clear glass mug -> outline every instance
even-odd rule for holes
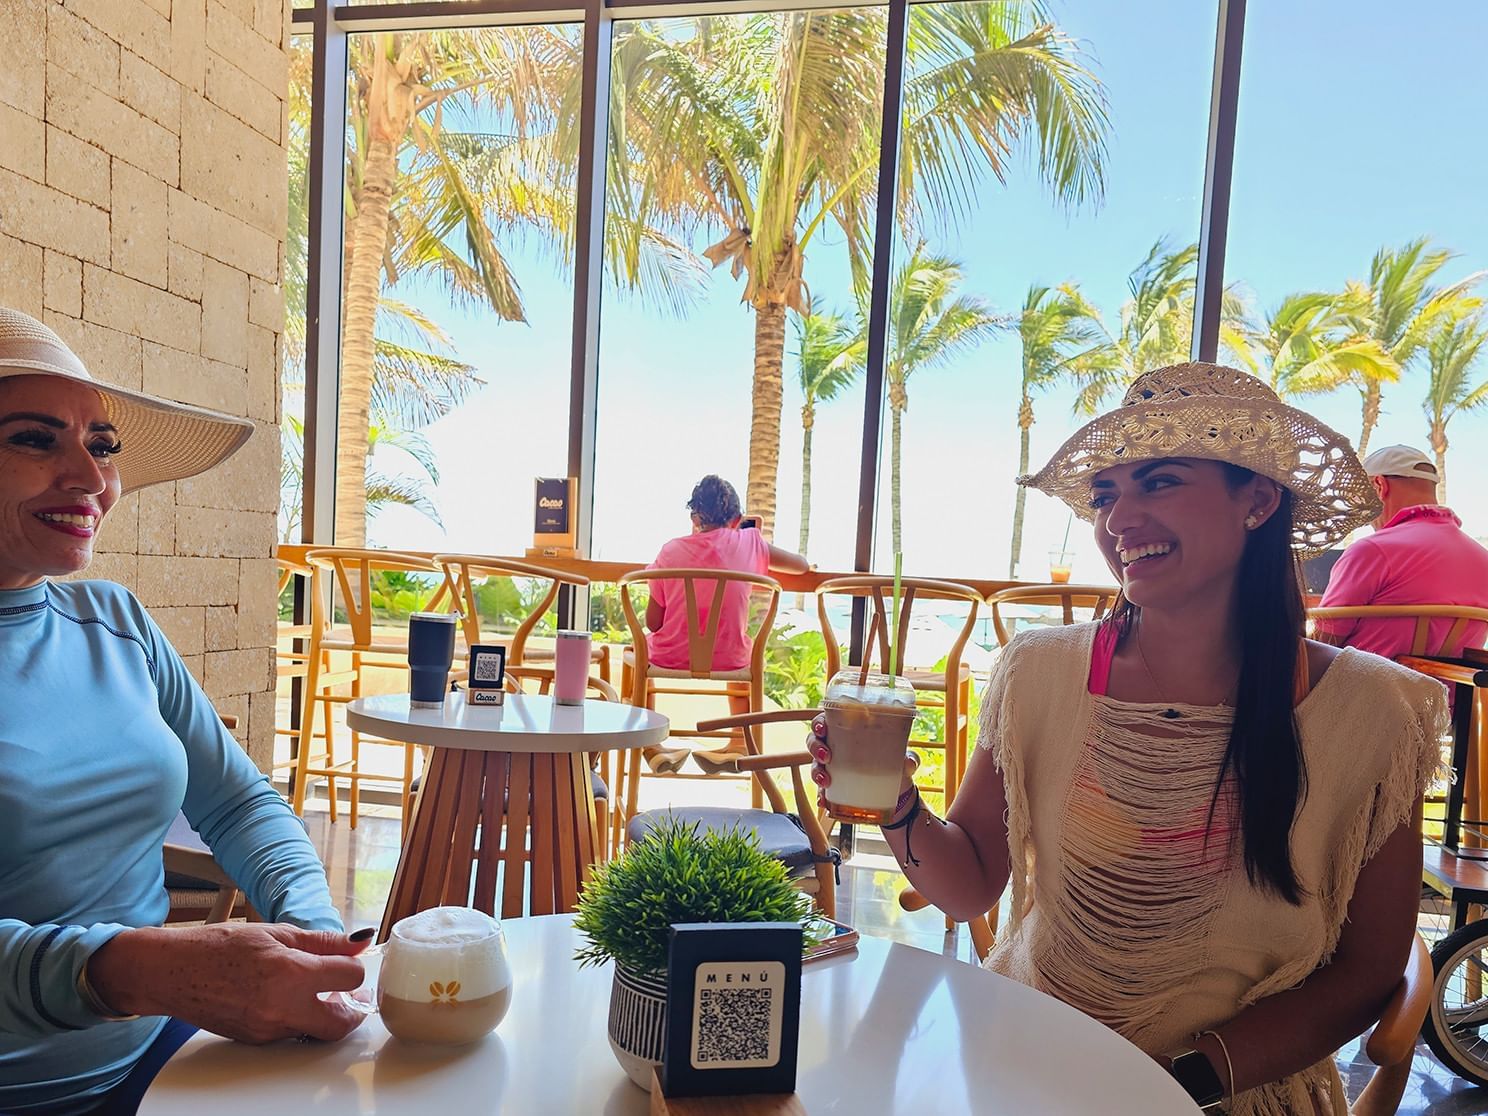
[[[477,1041],[495,1029],[510,1008],[512,976],[500,922],[469,907],[438,907],[407,917],[394,925],[389,941],[362,954],[369,972],[362,988],[344,995],[345,1002],[367,1014],[378,1013],[389,1033],[405,1041],[457,1046]]]

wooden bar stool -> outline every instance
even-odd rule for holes
[[[636,570],[619,578],[622,607],[633,639],[622,655],[622,692],[634,706],[654,709],[657,694],[722,696],[730,698],[731,712],[762,712],[764,699],[764,661],[781,591],[778,581],[766,575],[719,569],[673,568]],[[650,661],[645,627],[636,609],[631,587],[661,581],[679,582],[687,618],[688,668],[659,667]],[[731,587],[766,595],[763,608],[754,609],[758,626],[752,638],[748,668],[714,670],[713,662],[727,590]],[[643,757],[638,750],[617,757],[615,791],[625,781],[624,809],[612,811],[611,848],[616,850],[637,810]],[[751,806],[762,807],[760,786],[749,776],[722,771],[708,774],[670,773],[658,778],[751,779]],[[672,737],[737,740],[734,730],[705,730],[671,728]],[[725,684],[722,690],[696,685],[702,681]]]
[[[309,780],[322,777],[328,779],[330,819],[337,818],[336,781],[345,778],[350,784],[350,825],[355,828],[358,818],[361,781],[390,782],[400,786],[404,829],[409,819],[414,769],[414,745],[408,742],[372,740],[404,749],[402,776],[381,775],[361,770],[361,733],[352,730],[349,760],[336,761],[331,730],[331,704],[345,704],[362,695],[363,671],[382,668],[407,672],[407,629],[392,635],[374,633],[372,573],[394,572],[430,575],[431,596],[427,611],[451,601],[440,569],[423,557],[397,552],[356,548],[317,548],[304,556],[312,571],[310,640],[301,706],[298,753],[294,767],[293,810],[302,816]],[[350,685],[350,695],[332,694],[322,676],[332,653],[349,655],[351,666],[344,681]],[[314,755],[316,708],[324,706],[326,751]],[[345,612],[346,628],[339,628],[333,623],[337,604]]]
[[[939,784],[921,782],[921,791],[943,792],[947,808],[954,799],[968,762],[970,709],[973,681],[972,671],[962,658],[974,628],[983,597],[977,590],[959,583],[919,578],[902,578],[898,630],[893,634],[899,653],[898,673],[913,684],[919,708],[944,712],[944,731],[937,737],[911,739],[911,746],[942,751],[945,756],[944,780]],[[827,678],[842,668],[842,649],[828,613],[829,597],[865,598],[871,610],[863,657],[868,664],[876,660],[878,670],[888,671],[891,620],[888,596],[892,593],[893,577],[865,574],[828,579],[818,586],[818,612],[827,655]],[[967,615],[945,656],[944,667],[907,668],[914,649],[908,638],[915,601],[953,602],[967,607]]]

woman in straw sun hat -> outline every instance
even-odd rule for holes
[[[106,581],[51,581],[86,568],[101,524],[122,493],[191,476],[222,462],[249,438],[251,423],[97,382],[55,333],[26,314],[0,307],[0,692],[0,974],[0,1112],[130,1113],[160,1063],[197,1027],[255,1042],[304,1033],[332,1040],[346,1035],[362,1017],[345,1004],[321,1002],[318,991],[358,987],[363,971],[329,896],[324,873],[301,824],[233,740],[171,644],[130,592]],[[161,929],[167,906],[160,853],[167,831],[182,811],[269,923]]]
[[[1331,1054],[1374,1020],[1403,973],[1415,920],[1422,852],[1412,813],[1438,761],[1447,708],[1441,685],[1383,659],[1306,640],[1296,560],[1340,540],[1377,513],[1373,490],[1346,440],[1242,371],[1193,362],[1143,374],[1119,406],[1076,432],[1042,470],[1019,481],[1061,499],[1088,521],[1123,594],[1112,615],[1098,624],[1026,631],[1003,651],[983,699],[978,751],[946,820],[934,819],[909,785],[885,837],[917,890],[956,918],[968,919],[992,907],[1011,881],[1012,920],[986,962],[989,968],[1043,989],[1116,1029],[1168,1066],[1201,1105],[1245,1116],[1344,1116],[1348,1107]],[[830,782],[830,744],[815,735],[821,777]]]

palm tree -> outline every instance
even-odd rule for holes
[[[1401,371],[1409,368],[1423,350],[1439,316],[1449,313],[1455,303],[1484,275],[1481,271],[1444,287],[1433,282],[1454,254],[1447,249],[1431,248],[1429,238],[1421,237],[1395,249],[1381,248],[1372,259],[1368,282],[1350,281],[1339,299],[1339,311],[1350,318],[1356,335],[1373,339]],[[1382,381],[1354,375],[1351,380],[1362,396],[1362,426],[1357,452],[1363,456],[1381,413]]]
[[[1397,381],[1401,369],[1376,339],[1355,332],[1351,317],[1340,309],[1340,296],[1325,292],[1300,292],[1287,295],[1276,308],[1267,314],[1261,327],[1254,333],[1253,342],[1266,359],[1270,384],[1280,396],[1326,394],[1346,385]]]
[[[556,94],[539,79],[559,75],[566,57],[561,31],[527,26],[466,33],[376,33],[353,40],[352,81],[348,93],[349,129],[347,181],[345,286],[338,409],[335,538],[340,545],[360,545],[366,538],[367,468],[377,353],[376,328],[384,285],[414,271],[438,280],[459,301],[486,305],[499,319],[524,321],[520,291],[492,229],[526,219],[505,176],[491,171],[513,151],[515,135],[458,130],[445,124],[456,108],[481,109],[521,131],[556,107]]]
[[[1194,243],[1173,251],[1165,239],[1159,239],[1128,277],[1129,297],[1122,307],[1116,345],[1121,359],[1091,368],[1077,397],[1076,413],[1090,415],[1099,412],[1109,397],[1142,372],[1189,360],[1192,344],[1197,273],[1198,245]],[[1220,344],[1224,357],[1249,370],[1255,370],[1255,361],[1250,349],[1247,306],[1234,284],[1223,291],[1221,306]]]
[[[812,487],[812,441],[816,408],[818,404],[832,401],[854,382],[863,369],[866,352],[866,343],[861,333],[839,315],[810,313],[796,319],[798,380],[803,399],[801,418],[803,428],[801,502],[798,552],[805,555],[808,551]]]
[[[928,253],[922,241],[896,275],[890,298],[890,329],[885,381],[891,413],[891,515],[893,552],[901,553],[901,433],[903,415],[908,405],[908,382],[915,371],[943,364],[987,338],[995,330],[1005,324],[980,297],[954,295],[963,278],[961,265],[949,257]]]
[[[1073,282],[1054,288],[1036,285],[1029,288],[1017,322],[1021,345],[1021,395],[1018,419],[1020,446],[1018,476],[1028,473],[1030,461],[1030,432],[1035,420],[1032,399],[1033,393],[1045,391],[1066,377],[1084,383],[1119,365],[1119,352],[1103,326],[1098,309],[1083,296]],[[1026,497],[1026,490],[1019,485],[1016,490],[1009,571],[1009,577],[1015,577],[1021,554]]]
[[[1457,412],[1477,409],[1488,403],[1488,375],[1473,382],[1484,370],[1481,360],[1488,342],[1488,322],[1483,313],[1481,299],[1461,298],[1451,312],[1438,316],[1425,344],[1430,383],[1423,407],[1430,424],[1430,437],[1438,472],[1438,500],[1445,503],[1447,486],[1446,454],[1448,449],[1447,424]]]
[[[294,542],[302,511],[304,426],[299,418],[286,413],[282,430],[280,523],[280,542]],[[391,475],[369,470],[367,476],[366,507],[370,518],[389,505],[407,506],[422,513],[436,524],[442,526],[442,520],[425,483],[417,477]],[[369,450],[382,444],[399,449],[408,454],[422,468],[431,484],[438,484],[439,474],[430,445],[424,435],[373,422],[368,433]]]
[[[775,517],[786,311],[807,312],[806,253],[829,224],[840,230],[860,289],[869,271],[882,95],[884,16],[880,9],[828,12],[810,10],[708,18],[686,34],[673,23],[635,22],[617,27],[611,73],[615,94],[610,136],[608,213],[635,231],[661,224],[717,238],[704,254],[716,266],[729,265],[755,315],[753,389],[746,503],[768,533]],[[898,209],[902,226],[915,227],[921,205],[951,218],[967,206],[989,174],[1002,181],[1019,151],[1032,148],[1037,172],[1059,199],[1071,206],[1101,196],[1107,119],[1102,86],[1082,64],[1077,44],[1051,24],[1041,0],[1001,3],[930,5],[915,8],[910,24]],[[615,265],[624,270],[638,253],[620,253]]]

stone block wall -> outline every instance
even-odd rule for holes
[[[152,488],[120,501],[101,530],[97,557],[87,575],[118,580],[138,593],[222,713],[239,717],[238,736],[261,767],[270,761],[273,744],[274,541],[279,461],[279,363],[285,315],[280,283],[286,224],[288,0],[0,0],[10,62],[0,69],[0,302],[42,318],[75,348],[97,378],[251,418],[259,425],[250,443],[226,465],[190,481]]]

